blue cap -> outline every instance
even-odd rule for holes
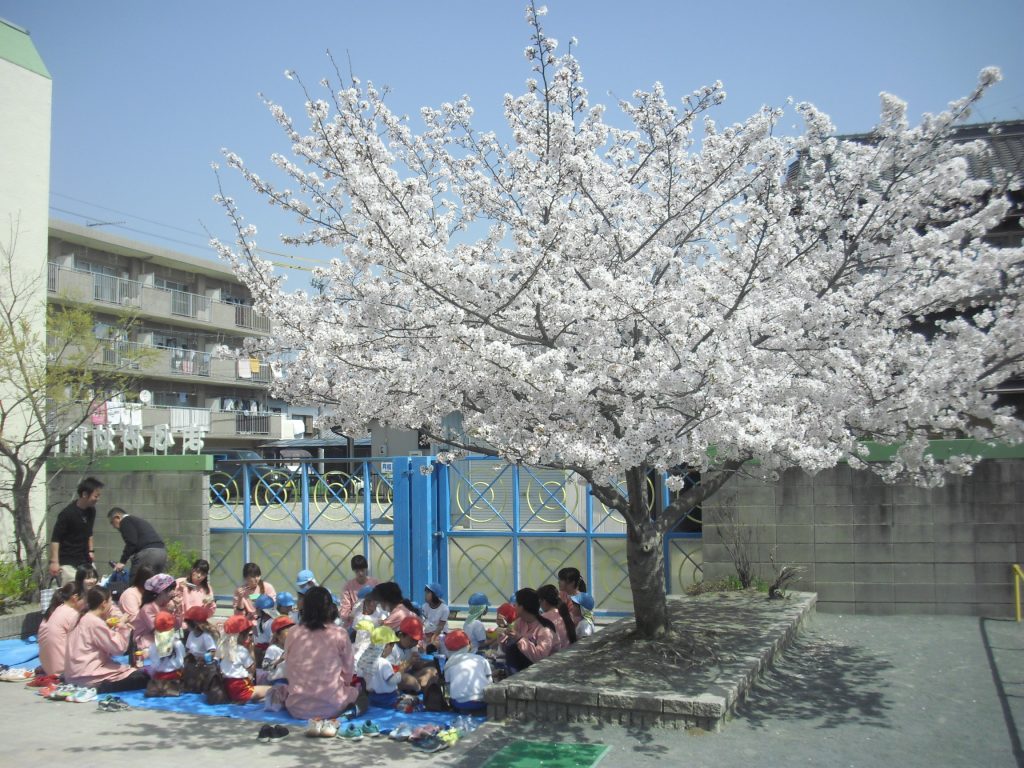
[[[580,593],[571,596],[572,601],[576,603],[586,610],[593,610],[595,605],[595,601],[592,595],[588,593]]]
[[[305,586],[311,582],[316,586],[316,580],[313,571],[308,569],[304,569],[297,574],[296,583],[297,588],[300,594],[304,594],[309,587]]]
[[[430,582],[425,585],[427,589],[431,591],[439,600],[444,600],[445,595],[443,589],[439,583],[435,582]]]
[[[278,607],[288,608],[296,606],[296,598],[289,592],[282,592],[277,594],[276,599],[276,603]]]
[[[489,600],[485,594],[481,592],[476,592],[471,595],[468,600],[468,605],[473,606],[482,605],[486,606],[489,605]]]
[[[261,610],[265,610],[274,606],[276,601],[267,594],[260,594],[253,602],[254,608]]]
[[[364,599],[372,593],[373,589],[372,585],[367,584],[360,588],[357,593],[357,599]]]

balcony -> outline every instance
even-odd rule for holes
[[[206,296],[182,291],[164,290],[141,282],[113,276],[62,267],[52,262],[48,266],[47,288],[50,294],[62,294],[73,300],[106,305],[137,308],[141,314],[172,320],[184,320],[258,333],[270,333],[270,321],[266,316],[256,312],[249,306],[216,301]]]
[[[255,413],[214,411],[210,409],[167,406],[147,406],[142,408],[142,425],[145,431],[159,424],[169,424],[176,433],[183,428],[198,427],[206,432],[205,439],[227,439],[238,438],[281,439],[283,435],[282,423],[284,418],[282,414],[263,412]]]

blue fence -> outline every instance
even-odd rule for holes
[[[354,554],[366,555],[374,577],[397,580],[412,599],[420,601],[425,583],[440,581],[452,606],[463,606],[472,592],[484,591],[495,606],[518,588],[556,582],[560,567],[579,567],[603,614],[630,612],[632,605],[625,562],[625,523],[617,513],[604,507],[572,473],[514,465],[483,457],[470,457],[446,467],[429,457],[393,457],[360,461],[312,459],[295,464],[246,461],[211,474],[210,536],[214,586],[225,598],[241,580],[242,563],[253,561],[262,567],[264,578],[280,590],[294,590],[294,576],[301,568],[312,568],[320,582],[336,590],[351,576],[348,563]],[[700,533],[671,533],[665,542],[666,584],[670,593],[701,580]]]

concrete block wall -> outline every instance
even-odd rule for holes
[[[106,514],[111,507],[117,506],[150,522],[167,544],[178,540],[186,550],[196,550],[209,559],[208,474],[202,471],[177,469],[169,461],[167,470],[160,467],[160,457],[151,457],[150,468],[128,468],[118,472],[114,463],[83,470],[67,470],[52,474],[48,489],[47,542],[58,512],[75,498],[75,490],[81,478],[94,475],[105,484],[99,505],[94,529],[95,557],[102,573],[108,572],[107,561],[118,560],[124,545],[120,535],[107,521]]]
[[[774,551],[777,564],[799,565],[805,571],[792,588],[818,593],[818,609],[827,612],[877,614],[908,613],[944,613],[1009,617],[1015,613],[1011,564],[1024,562],[1024,459],[983,460],[969,477],[948,477],[945,486],[928,490],[909,485],[886,485],[874,475],[842,465],[811,477],[799,471],[789,471],[773,486],[749,478],[736,478],[704,505],[704,580],[720,579],[736,572],[723,540],[738,524],[740,532],[750,537],[751,559],[759,576],[770,581],[773,573],[768,556]]]

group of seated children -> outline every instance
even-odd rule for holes
[[[402,694],[423,694],[427,709],[447,707],[441,681],[446,684],[451,707],[466,713],[484,709],[483,690],[492,679],[492,661],[506,674],[514,673],[594,632],[593,603],[577,568],[563,568],[559,573],[559,584],[518,590],[513,601],[497,608],[497,629],[489,633],[482,622],[490,605],[485,593],[473,593],[462,629],[449,629],[450,612],[441,585],[428,583],[422,606],[412,605],[396,582],[379,582],[369,577],[366,559],[359,554],[350,560],[354,576],[336,597],[318,584],[312,571],[302,570],[296,578],[297,597],[287,592],[277,593],[254,562],[243,565],[243,583],[234,593],[232,614],[219,629],[212,620],[215,607],[206,560],[196,561],[187,580],[139,568],[116,606],[92,569],[80,569],[78,580],[58,590],[39,630],[40,658],[46,674],[61,676],[71,685],[95,687],[99,694],[145,688],[149,696],[174,696],[184,690],[202,690],[219,671],[227,699],[234,702],[266,700],[267,709],[286,709],[295,717],[332,718],[342,709],[358,704],[360,685],[367,705],[396,707]],[[114,661],[131,649],[130,665]]]

